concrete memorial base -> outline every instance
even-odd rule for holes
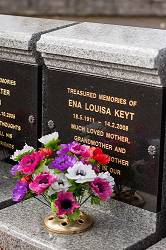
[[[163,239],[154,245],[147,249],[150,250],[165,250],[166,248],[166,239],[165,238]]]
[[[44,228],[43,219],[46,215],[50,213],[49,209],[45,205],[34,199],[22,203],[11,206],[0,211],[0,247],[8,250],[17,249],[26,249],[61,250],[97,249],[111,250],[132,249],[144,249],[156,242],[157,242],[157,238],[155,234],[156,228],[156,217],[155,213],[143,210],[114,200],[99,207],[97,206],[86,205],[84,208],[85,211],[93,216],[95,223],[91,230],[88,231],[81,234],[66,236],[49,234],[47,230]]]
[[[11,178],[10,171],[11,166],[10,164],[1,162],[0,173],[1,178],[0,181],[0,189],[1,187],[0,194],[0,209],[4,208],[5,207],[9,206],[13,204],[13,201],[11,199],[12,188],[13,188],[15,184],[15,180]]]

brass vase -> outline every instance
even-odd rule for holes
[[[93,220],[91,216],[81,211],[80,214],[80,218],[73,223],[72,223],[65,217],[61,216],[57,218],[54,214],[49,215],[45,217],[44,222],[44,224],[47,230],[52,233],[68,235],[80,233],[86,231],[91,228],[93,224]]]

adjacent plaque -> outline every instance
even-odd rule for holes
[[[16,149],[22,148],[25,142],[30,145],[35,146],[37,145],[37,141],[39,130],[38,126],[40,119],[40,113],[38,107],[38,99],[40,100],[41,92],[40,94],[41,83],[38,87],[39,76],[41,70],[38,66],[11,62],[4,61],[0,61],[0,148],[1,146],[0,160],[12,153]]]
[[[104,148],[102,149],[111,156],[111,161],[109,170],[116,180],[117,190],[123,191],[124,196],[124,201],[130,203],[130,196],[127,201],[128,189],[131,196],[134,192],[136,196],[132,198],[137,200],[131,204],[140,206],[148,210],[156,212],[160,210],[161,190],[161,182],[160,177],[162,173],[163,141],[163,105],[162,101],[163,97],[163,88],[148,86],[126,82],[78,74],[47,69],[47,83],[44,87],[43,122],[43,133],[46,134],[55,129],[59,132],[63,142],[69,142],[73,140],[92,146]],[[50,121],[55,124],[55,128],[51,129],[48,125]]]

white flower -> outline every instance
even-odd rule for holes
[[[43,136],[39,139],[37,140],[40,142],[45,145],[54,140],[55,142],[59,137],[59,136],[58,132],[54,132],[54,133]]]
[[[101,172],[103,173],[99,173],[98,177],[99,177],[106,180],[110,183],[112,188],[113,188],[115,184],[114,179],[110,174],[109,172]]]
[[[34,151],[34,148],[30,146],[29,146],[26,144],[25,144],[22,150],[16,150],[12,156],[10,158],[15,161],[17,161],[17,157],[22,155],[26,153]]]
[[[66,176],[68,179],[72,179],[76,180],[77,183],[81,183],[90,182],[92,181],[97,177],[94,170],[92,170],[92,166],[90,165],[83,164],[82,162],[77,162],[72,166],[74,167],[69,167],[67,170]]]
[[[50,173],[51,174],[55,174],[55,170],[54,169],[50,169],[49,167],[45,165],[44,168],[44,172]]]
[[[62,172],[61,174],[57,174],[55,175],[57,179],[57,181],[52,184],[48,191],[48,195],[51,195],[55,193],[56,192],[64,191],[66,192],[69,188],[71,185],[68,181],[64,174]]]

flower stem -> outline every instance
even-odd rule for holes
[[[50,203],[50,202],[47,196],[48,195],[42,194],[42,196],[49,205]]]
[[[79,205],[81,206],[92,196],[90,195]]]
[[[49,205],[38,198],[34,196],[34,198],[41,202],[42,203],[50,208],[50,205]]]
[[[81,203],[83,198],[83,194],[81,197],[80,195],[79,203]]]

